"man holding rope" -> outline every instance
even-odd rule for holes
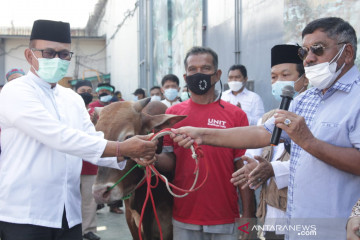
[[[199,164],[200,171],[198,182],[202,182],[206,174],[205,160],[209,168],[209,172],[207,180],[201,188],[182,198],[175,197],[173,211],[174,240],[188,239],[209,239],[236,240],[239,232],[235,223],[236,219],[239,218],[238,199],[236,189],[229,181],[234,170],[242,167],[242,161],[238,161],[245,152],[245,148],[237,150],[207,146],[203,146],[204,159]],[[186,72],[184,78],[191,93],[191,99],[173,106],[167,110],[166,114],[187,115],[184,120],[174,125],[175,129],[182,126],[208,127],[217,129],[248,126],[248,121],[245,113],[239,108],[229,103],[222,101],[220,96],[215,90],[215,84],[220,80],[221,71],[218,67],[218,56],[212,49],[203,47],[193,47],[186,55],[184,62]],[[157,156],[159,160],[154,164],[159,170],[171,171],[175,169],[174,185],[189,190],[194,181],[194,175],[195,163],[191,156],[191,151],[173,143],[169,137],[165,135],[163,153]],[[255,204],[253,190],[248,188],[243,190],[239,188],[241,194],[243,206],[243,217],[255,217]],[[174,190],[178,195],[183,193]]]
[[[109,141],[105,140],[103,132],[96,132],[80,95],[57,84],[66,74],[72,55],[71,48],[70,23],[45,20],[36,20],[33,26],[29,46],[25,51],[25,57],[31,68],[26,75],[6,84],[0,95],[0,123],[2,130],[2,150],[0,164],[0,236],[2,240],[82,240],[81,214],[80,175],[83,159],[94,164],[120,169],[124,168],[125,162],[118,163],[116,157],[122,160],[124,155],[133,158],[143,157],[146,161],[154,158],[156,147],[156,142],[148,141],[148,136],[136,136],[123,142]]]

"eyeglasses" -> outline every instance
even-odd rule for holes
[[[330,47],[326,47],[321,44],[315,44],[311,46],[309,47],[311,48],[303,47],[299,48],[298,52],[298,56],[299,56],[301,60],[305,60],[310,50],[313,54],[314,54],[318,56],[322,56],[324,54],[324,50]],[[339,42],[341,43],[337,43],[337,45],[343,44],[347,44],[347,42]]]
[[[73,54],[74,53],[67,50],[56,51],[53,49],[37,49],[33,48],[30,50],[37,51],[41,51],[42,55],[43,58],[47,58],[50,59],[55,58],[55,57],[57,54],[59,58],[65,60],[70,60]]]

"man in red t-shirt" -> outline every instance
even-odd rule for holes
[[[174,240],[187,239],[215,239],[236,240],[239,232],[236,228],[235,220],[239,217],[238,195],[235,187],[231,184],[230,180],[232,173],[243,165],[242,161],[238,161],[245,152],[245,149],[234,149],[205,146],[202,146],[205,157],[200,163],[200,170],[198,183],[204,179],[205,173],[205,160],[209,167],[208,179],[202,188],[182,198],[174,198],[173,212]],[[242,126],[248,126],[248,121],[245,113],[239,108],[221,100],[219,95],[215,90],[215,85],[220,79],[221,71],[218,67],[217,54],[209,48],[199,47],[193,47],[187,54],[184,62],[186,72],[184,78],[192,95],[190,99],[168,108],[166,114],[187,115],[188,117],[173,126],[174,128],[189,126],[213,128],[230,128]],[[155,166],[163,171],[172,171],[175,167],[175,175],[173,183],[181,188],[189,189],[194,181],[194,173],[195,163],[191,156],[191,150],[179,147],[167,135],[164,139],[163,151],[159,156]],[[254,192],[248,188],[244,190],[239,188],[241,195],[243,207],[243,217],[255,217],[255,209]]]
[[[102,107],[106,106],[111,103],[115,89],[116,88],[108,83],[99,83],[96,89],[96,93],[97,93],[99,99],[96,101],[89,104],[89,112],[92,117],[93,114],[96,106],[97,107]]]

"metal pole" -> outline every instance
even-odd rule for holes
[[[206,33],[207,28],[208,20],[207,22],[208,16],[208,10],[207,6],[208,6],[207,0],[203,0],[202,5],[202,46],[207,46],[207,31]]]
[[[149,23],[148,26],[148,51],[149,74],[146,88],[148,90],[152,87],[154,86],[154,73],[153,54],[154,48],[153,29],[153,0],[148,0],[148,13],[147,18]]]
[[[243,0],[235,0],[235,62],[236,64],[240,64],[240,53],[241,55],[240,45],[241,39],[240,41],[241,31],[241,1]]]

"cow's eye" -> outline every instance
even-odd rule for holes
[[[125,137],[125,141],[126,140],[134,136],[135,135],[129,135]]]

